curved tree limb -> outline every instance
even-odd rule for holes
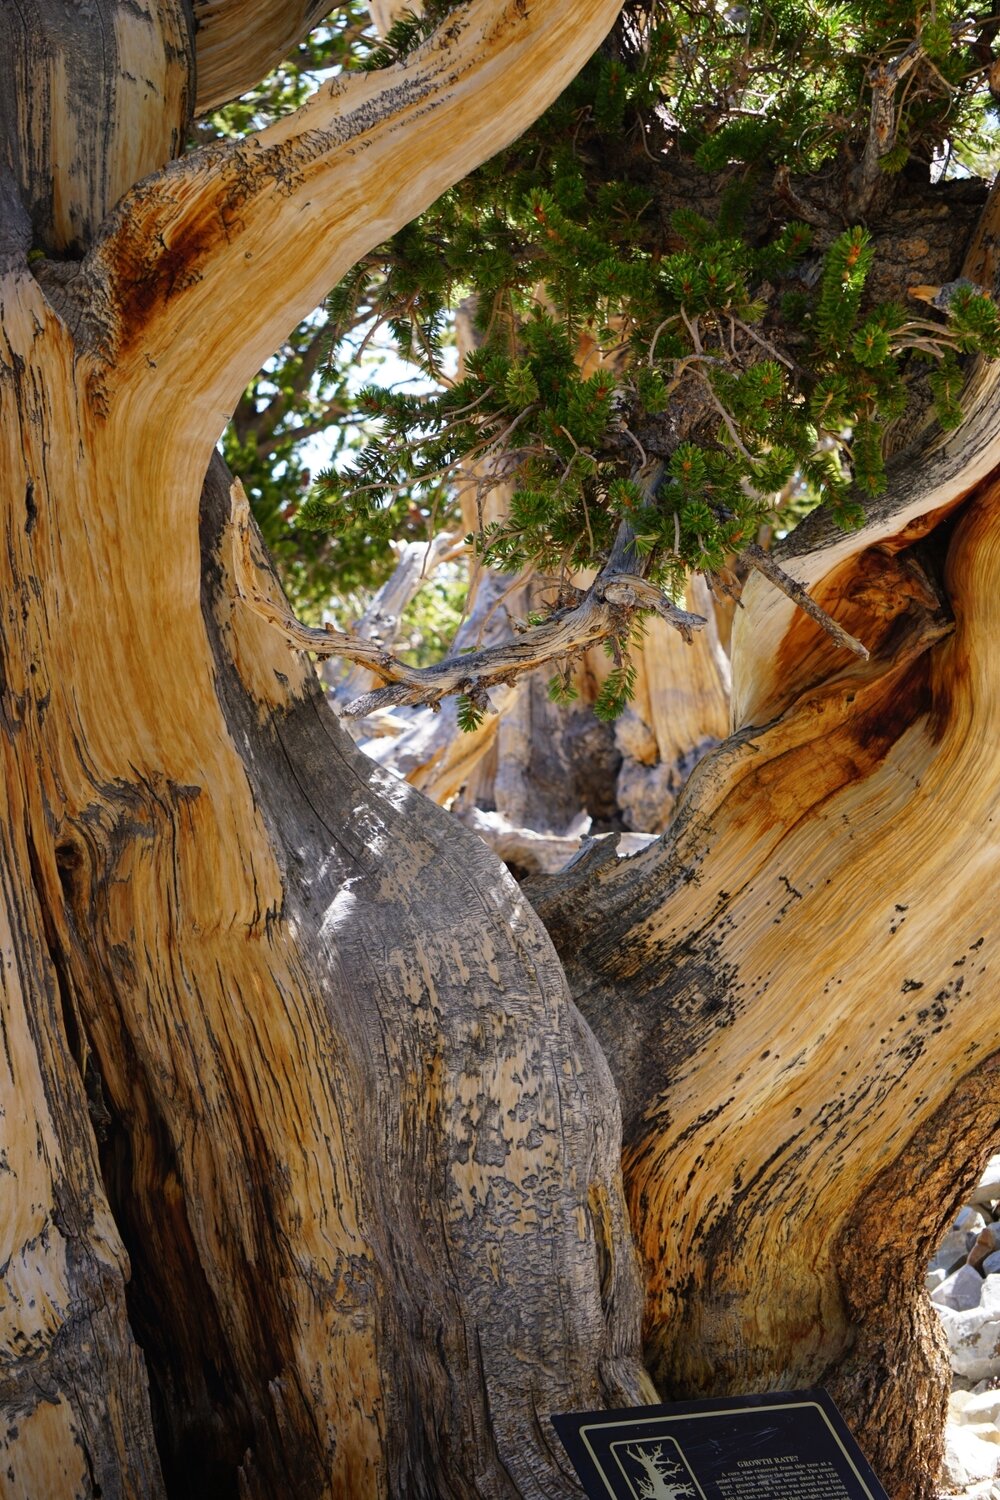
[[[392,705],[436,703],[449,694],[467,692],[481,698],[494,684],[513,682],[517,677],[550,661],[561,659],[593,643],[619,634],[633,610],[654,608],[689,640],[693,632],[705,626],[704,618],[679,609],[644,580],[615,566],[615,555],[577,606],[559,612],[514,640],[443,660],[427,668],[410,667],[374,642],[354,634],[304,625],[263,581],[253,558],[249,502],[238,480],[230,490],[236,546],[235,576],[239,595],[252,610],[280,631],[291,645],[323,657],[339,656],[364,666],[382,678],[386,685],[357,699],[344,710],[351,716],[361,716]]]
[[[145,411],[159,436],[184,414],[184,446],[199,471],[246,384],[277,345],[364,253],[415,217],[446,188],[516,137],[543,111],[585,62],[615,18],[618,0],[470,1],[402,63],[379,72],[341,77],[325,85],[298,111],[246,140],[205,146],[136,186],[120,203],[82,269],[81,289],[102,315],[91,336],[91,398],[100,409],[132,423]]]
[[[329,9],[326,0],[294,0],[276,5],[272,0],[193,0],[197,78],[195,114],[205,114],[230,101],[257,83],[301,41]]]
[[[465,553],[464,541],[454,533],[438,532],[426,541],[410,541],[392,544],[398,562],[393,573],[377,591],[361,618],[355,622],[353,633],[388,649],[399,636],[404,613],[440,564]],[[339,675],[335,669],[321,673],[333,698],[348,703],[370,687],[370,676],[366,668],[356,665],[349,672]]]

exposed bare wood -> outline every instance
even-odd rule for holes
[[[675,632],[659,619],[649,619],[640,649],[632,656],[636,671],[635,696],[615,725],[615,741],[623,757],[616,784],[616,798],[630,828],[660,833],[668,826],[680,791],[700,758],[729,732],[730,664],[718,637],[712,599],[704,579],[690,579],[685,606],[706,617],[707,624],[688,650]]]
[[[0,51],[6,60],[5,85],[0,91],[0,136],[32,224],[32,246],[58,257],[81,255],[112,206],[138,179],[161,168],[183,149],[193,89],[187,14],[182,0],[137,0],[126,7],[113,0],[94,0],[85,7],[67,5],[58,0],[37,0],[29,7],[13,4],[0,7]],[[95,26],[101,27],[101,49],[89,45]]]
[[[82,1072],[92,1056],[106,1135],[102,1164],[115,1219],[132,1261],[131,1316],[165,1406],[157,1439],[166,1465],[201,1500],[238,1484],[249,1498],[418,1494],[423,1472],[486,1496],[573,1492],[541,1435],[532,1443],[535,1407],[638,1399],[650,1389],[635,1358],[638,1303],[629,1255],[614,1254],[616,1285],[603,1280],[595,1244],[625,1244],[613,1092],[588,1034],[575,1028],[557,962],[511,882],[501,908],[468,896],[478,860],[493,860],[475,838],[357,757],[324,712],[311,668],[233,597],[231,542],[209,534],[209,637],[198,599],[199,556],[176,537],[151,579],[147,537],[133,522],[121,465],[138,461],[87,430],[86,466],[71,442],[57,467],[49,424],[88,409],[74,397],[73,347],[30,276],[5,303],[5,348],[51,376],[5,435],[5,595],[25,604],[4,636],[3,668],[18,734],[0,736],[18,841],[8,861],[7,923],[43,948],[27,993],[5,987],[6,1033],[27,1038],[17,1084],[28,1099],[36,1038],[75,1028]],[[58,1495],[87,1457],[107,1493],[161,1494],[141,1371],[123,1316],[124,1264],[101,1188],[73,1165],[83,1195],[71,1255],[53,1232],[44,1255],[32,1249],[55,1197],[67,1212],[56,1160],[40,1175],[35,1114],[4,1114],[20,1200],[41,1215],[8,1219],[12,1305],[24,1311],[30,1336],[20,1379],[48,1401],[25,1407],[15,1457],[19,1496]],[[500,1236],[490,1182],[500,1150],[514,1153],[523,1216],[516,1237]],[[408,901],[412,883],[430,873],[444,897],[438,934]],[[538,1279],[538,1326],[509,1324],[509,1289]],[[194,501],[175,490],[166,453],[157,488],[169,526]],[[484,1124],[456,1154],[437,1119],[465,1118],[471,1105]],[[413,813],[436,819],[424,842],[402,837]],[[217,526],[227,489],[217,481],[205,507]],[[273,800],[294,762],[294,807]],[[424,1413],[424,1429],[394,1419],[395,1406]],[[94,1298],[107,1313],[109,1350],[98,1337]],[[74,1145],[63,1113],[53,1151]],[[93,1353],[78,1387],[80,1338]],[[26,914],[8,903],[21,887],[31,894]],[[142,575],[149,615],[134,610]],[[90,510],[94,492],[108,497],[98,519]],[[370,881],[381,898],[354,905]],[[502,1121],[538,1121],[512,1134]],[[25,527],[26,474],[34,509]],[[137,662],[143,689],[126,687]]]
[[[669,820],[675,797],[696,759],[727,732],[730,671],[712,622],[712,603],[704,584],[695,580],[687,602],[688,612],[708,618],[709,628],[696,634],[691,649],[662,618],[648,617],[641,642],[630,653],[636,675],[635,697],[614,727],[614,743],[603,744],[598,725],[587,721],[586,706],[593,702],[613,663],[601,647],[591,648],[569,666],[569,682],[578,699],[573,708],[549,703],[536,681],[516,697],[505,697],[500,721],[490,716],[476,732],[476,756],[457,750],[446,753],[443,765],[453,762],[469,778],[457,804],[471,814],[481,800],[512,824],[533,829],[560,827],[579,811],[572,799],[579,796],[594,816],[607,816],[619,809],[633,828],[662,830]],[[479,473],[482,485],[463,491],[463,526],[472,531],[506,515],[512,487],[509,482],[491,483],[488,471]],[[528,584],[515,582],[509,608],[523,615],[550,605],[544,579]],[[591,328],[580,328],[575,360],[587,376],[607,363]],[[456,331],[460,357],[478,342],[470,303],[459,307]],[[453,776],[430,777],[431,796],[445,788],[451,797],[459,788]],[[552,310],[547,290],[540,284],[533,292],[535,302]],[[443,724],[432,734],[435,746],[447,743]],[[572,580],[583,591],[593,582],[593,573]],[[384,764],[395,764],[394,748],[385,748]],[[616,774],[613,761],[616,746],[622,757]],[[621,363],[620,350],[610,362]]]
[[[325,84],[301,109],[247,140],[204,147],[132,189],[84,265],[85,290],[107,312],[95,346],[93,393],[118,420],[136,421],[139,410],[155,411],[158,439],[184,416],[184,434],[174,453],[185,482],[194,484],[243,388],[292,328],[320,303],[332,284],[371,248],[411,220],[447,186],[525,129],[578,71],[617,13],[617,0],[555,0],[527,7],[514,0],[471,0],[448,18],[446,45],[433,38],[399,64],[381,72],[349,75]]]
[[[311,664],[281,636],[289,618],[251,529],[229,529],[228,482],[208,454],[242,386],[339,273],[540,109],[593,48],[616,6],[589,0],[475,1],[426,46],[384,76],[347,79],[253,142],[199,151],[129,191],[86,260],[26,264],[26,227],[0,171],[0,683],[0,993],[3,1033],[0,1187],[14,1204],[0,1213],[0,1382],[5,1484],[18,1500],[74,1495],[412,1500],[568,1500],[578,1489],[537,1418],[553,1408],[635,1403],[654,1394],[638,1358],[640,1298],[619,1171],[620,1111],[608,1069],[541,927],[482,841],[358,754],[323,703]],[[630,861],[596,845],[542,897],[627,1107],[629,1192],[650,1275],[651,1348],[665,1390],[828,1380],[902,1497],[929,1494],[934,1438],[900,1419],[942,1401],[917,1286],[927,1204],[946,1214],[946,1156],[971,1166],[995,1126],[993,892],[998,865],[995,652],[1000,571],[997,380],[980,371],[965,426],[893,485],[860,537],[806,530],[793,572],[847,632],[865,634],[870,660],[845,659],[816,623],[755,577],[738,632],[740,732],[699,767],[667,837]],[[626,541],[587,598],[610,618],[651,603]],[[908,1259],[872,1234],[865,1210],[891,1202],[895,1173],[908,1185],[894,1209]],[[160,92],[156,110],[179,114],[189,51],[182,41]],[[63,185],[51,139],[18,183]],[[44,84],[41,46],[0,54],[5,80],[28,58]],[[120,4],[138,26],[173,24],[167,7]],[[152,131],[137,156],[158,166],[167,135]],[[101,5],[73,7],[73,22],[101,21]],[[239,602],[235,573],[251,582],[256,610]]]
[[[997,738],[991,653],[1000,561],[1000,488],[985,485],[949,547],[946,589],[958,616],[954,631],[927,552],[904,530],[839,568],[835,584],[847,627],[870,620],[871,659],[846,661],[816,624],[794,616],[773,670],[782,695],[695,771],[667,839],[632,861],[558,876],[532,889],[567,963],[574,989],[609,1055],[624,1100],[629,1198],[650,1278],[647,1317],[663,1390],[734,1390],[825,1381],[841,1394],[877,1467],[901,1498],[933,1494],[938,1434],[888,1420],[886,1382],[905,1383],[911,1402],[942,1403],[945,1365],[936,1363],[922,1302],[922,1256],[935,1231],[920,1222],[941,1187],[937,1167],[915,1173],[916,1135],[961,1144],[972,1171],[995,1137],[997,1111],[984,1105],[974,1074],[996,1046],[989,1014],[991,871],[1000,858],[990,763]],[[845,1279],[841,1261],[900,1173],[907,1179],[890,1248],[866,1231],[866,1274]],[[748,601],[742,650],[756,652],[768,596],[760,589]],[[904,1368],[889,1326],[910,1328],[919,1351]],[[767,1291],[751,1266],[770,1266]],[[599,908],[603,930],[588,936]]]
[[[788,597],[829,635],[836,645],[864,659],[868,658],[869,652],[867,647],[843,628],[839,623],[813,600],[806,589],[776,561],[774,557],[755,543],[750,543],[743,551],[741,555],[752,567]]]
[[[495,712],[485,715],[478,727],[467,733],[459,729],[455,700],[447,699],[434,709],[402,710],[408,717],[400,719],[401,731],[391,744],[362,739],[364,751],[436,802],[445,806],[465,787],[485,757],[491,755],[501,725],[519,701],[526,679],[521,677],[510,686],[500,685],[492,689],[491,700]],[[489,573],[481,577],[469,614],[460,626],[453,645],[453,654],[506,640],[509,635],[507,620],[500,603],[508,583],[501,575]],[[353,721],[362,731],[370,720]]]
[[[269,0],[192,0],[195,24],[195,50],[197,73],[195,113],[205,115],[253,87],[276,65],[291,54],[296,44],[330,11],[326,0],[284,0],[279,5]]]
[[[3,1483],[18,1500],[78,1495],[316,1500],[414,1495],[570,1497],[575,1491],[535,1414],[565,1406],[639,1401],[652,1390],[637,1357],[640,1299],[621,1193],[617,1102],[604,1062],[571,1005],[557,959],[518,891],[479,839],[361,758],[325,708],[311,665],[234,597],[226,482],[201,487],[212,444],[247,378],[357,253],[389,232],[402,179],[417,179],[399,222],[449,180],[444,162],[459,139],[455,172],[530,117],[488,107],[494,90],[508,103],[508,64],[539,109],[595,44],[614,7],[560,4],[505,11],[485,2],[458,16],[455,54],[441,40],[385,78],[332,98],[259,144],[194,153],[126,195],[87,264],[27,269],[24,222],[0,224],[0,594],[8,604],[0,646],[2,1028],[17,1110],[3,1107],[0,1185],[17,1207],[1,1214],[0,1389],[5,1414]],[[439,922],[412,905],[414,883],[440,892]],[[424,173],[405,145],[414,128],[440,164]],[[336,156],[338,187],[310,166]],[[277,292],[279,322],[262,307]]]
[[[370,0],[368,8],[374,26],[379,35],[385,36],[395,21],[408,11],[420,14],[422,7],[419,0]]]
[[[442,562],[464,551],[463,543],[457,535],[440,531],[424,542],[411,541],[398,544],[394,548],[397,564],[390,577],[376,593],[367,609],[356,623],[352,633],[386,650],[397,641],[404,612]],[[335,698],[347,704],[373,686],[373,673],[357,665],[346,674],[330,669],[336,658],[327,658],[321,675]]]

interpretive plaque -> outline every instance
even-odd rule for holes
[[[717,1399],[618,1410],[554,1415],[551,1420],[592,1500],[889,1500],[825,1390],[814,1390]]]

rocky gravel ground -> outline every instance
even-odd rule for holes
[[[1000,1158],[992,1158],[979,1185],[959,1214],[928,1268],[927,1288],[939,1313],[950,1350],[954,1377],[946,1439],[944,1500],[1000,1500],[1000,1308]]]

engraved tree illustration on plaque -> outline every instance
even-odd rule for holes
[[[662,1444],[653,1448],[631,1447],[626,1450],[626,1456],[643,1471],[642,1477],[636,1476],[634,1483],[638,1487],[635,1491],[640,1500],[697,1500],[696,1493],[681,1461],[663,1453]]]

